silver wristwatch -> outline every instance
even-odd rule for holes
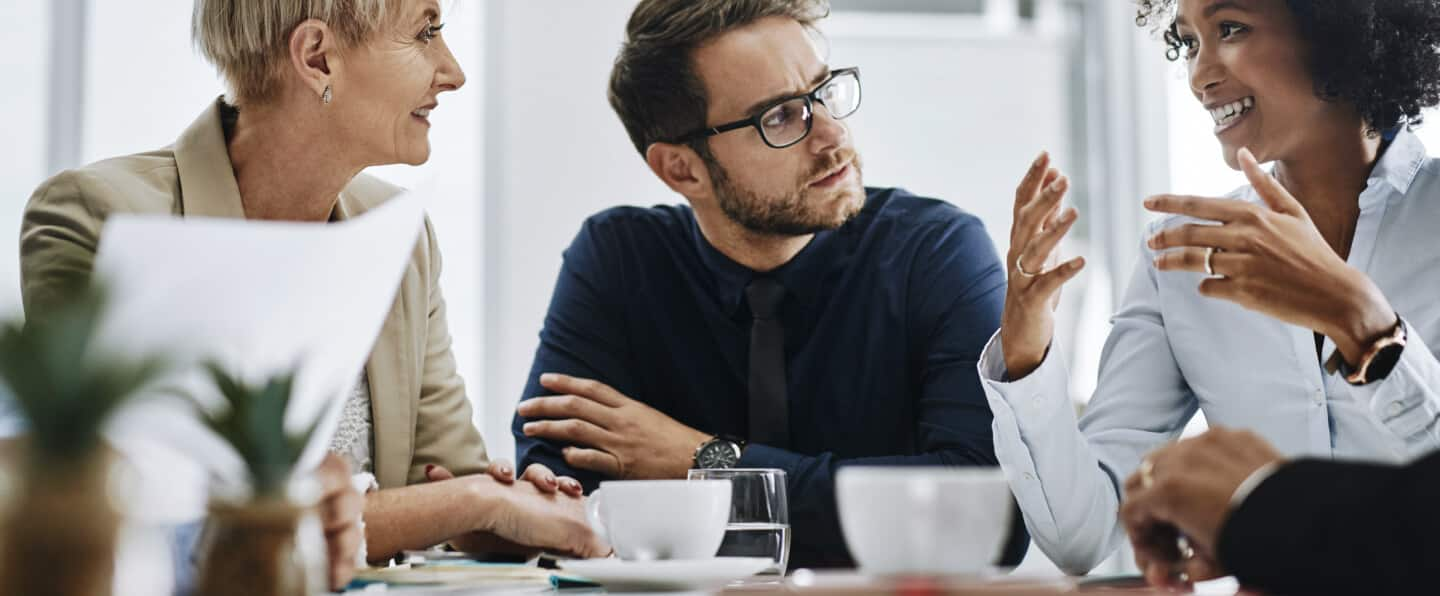
[[[693,457],[692,469],[722,469],[735,468],[743,452],[743,441],[730,437],[716,436],[698,446]]]

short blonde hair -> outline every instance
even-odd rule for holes
[[[228,100],[235,105],[267,101],[278,91],[282,64],[287,60],[289,36],[300,23],[312,18],[325,22],[338,36],[342,46],[352,47],[364,41],[380,29],[397,0],[195,0],[192,21],[192,40],[199,52],[216,67],[228,86]]]

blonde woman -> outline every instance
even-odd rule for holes
[[[442,38],[441,8],[435,0],[195,0],[193,41],[228,83],[229,94],[205,108],[171,147],[107,160],[61,173],[40,186],[27,205],[21,236],[22,292],[27,313],[34,315],[83,284],[89,276],[103,221],[111,213],[134,212],[306,222],[338,221],[355,216],[389,199],[398,189],[360,172],[370,165],[424,163],[430,155],[428,118],[440,95],[463,87],[466,77]],[[373,474],[373,489],[363,499],[364,550],[371,561],[381,561],[400,551],[449,541],[471,549],[540,548],[586,556],[608,552],[585,524],[578,483],[536,465],[525,472],[527,483],[513,484],[508,464],[490,465],[452,355],[439,279],[441,262],[434,233],[428,221],[332,447],[356,472]],[[331,544],[338,552],[355,551],[353,546]]]

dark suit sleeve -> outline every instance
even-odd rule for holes
[[[1258,486],[1232,514],[1221,530],[1218,547],[1220,562],[1246,586],[1277,594],[1413,594],[1434,592],[1436,563],[1440,556],[1440,452],[1402,468],[1381,465],[1302,460],[1283,466]]]
[[[964,215],[917,236],[920,243],[907,286],[910,336],[920,374],[916,402],[916,455],[846,459],[836,459],[832,454],[804,455],[764,445],[750,445],[738,466],[786,469],[793,535],[792,544],[794,561],[806,566],[847,566],[852,564],[841,531],[835,499],[834,474],[842,466],[997,466],[991,434],[992,416],[978,378],[977,362],[986,342],[998,327],[1005,293],[1004,271],[981,222]],[[1002,554],[1001,564],[1018,564],[1029,542],[1018,511],[1013,512],[1012,537]]]
[[[540,341],[521,400],[549,394],[538,382],[542,373],[557,373],[598,380],[627,395],[634,395],[634,387],[626,357],[623,305],[614,303],[613,297],[620,296],[614,288],[623,287],[622,270],[619,264],[610,264],[603,256],[618,254],[614,247],[603,246],[606,235],[596,229],[603,224],[592,218],[584,224],[569,248],[564,252],[562,265],[540,336]],[[516,445],[516,461],[520,470],[533,463],[543,464],[559,475],[572,476],[581,482],[587,492],[595,489],[604,476],[595,472],[571,468],[561,455],[562,444],[525,436],[521,428],[528,420],[516,414],[511,425]]]

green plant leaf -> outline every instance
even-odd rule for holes
[[[228,407],[222,411],[206,414],[204,418],[209,427],[236,450],[244,462],[256,495],[275,495],[283,493],[304,448],[319,421],[302,432],[290,435],[284,431],[284,417],[293,393],[295,372],[287,373],[270,379],[262,385],[252,386],[232,375],[216,362],[206,363],[206,368]]]
[[[34,457],[72,461],[87,456],[100,444],[100,431],[107,418],[132,395],[166,368],[166,359],[152,356],[129,359],[114,355],[92,354],[93,340],[104,315],[106,292],[98,285],[78,290],[64,301],[47,304],[27,322],[16,320],[0,324],[0,376],[29,424],[29,435]]]

